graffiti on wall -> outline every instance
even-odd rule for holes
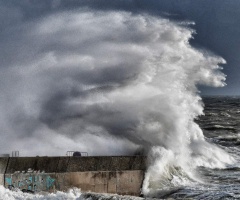
[[[15,172],[14,174],[10,174],[5,176],[5,186],[9,188],[9,189],[18,188],[22,190],[35,192],[36,191],[48,191],[54,189],[54,187],[55,179],[53,178],[48,174],[43,171],[44,172],[31,172],[27,171],[29,172]]]

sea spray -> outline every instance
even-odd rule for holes
[[[29,154],[29,148],[34,147],[32,152],[56,154],[60,150],[64,151],[69,150],[69,146],[83,149],[93,155],[100,154],[132,154],[137,148],[142,147],[154,155],[146,174],[143,187],[143,192],[146,196],[152,190],[184,185],[188,179],[194,180],[193,171],[198,166],[224,167],[234,161],[225,152],[205,141],[202,131],[194,121],[199,115],[203,114],[203,105],[197,89],[198,84],[213,86],[224,86],[225,75],[221,73],[219,64],[225,64],[224,59],[194,48],[189,44],[189,40],[193,37],[194,31],[188,27],[186,23],[178,23],[145,14],[134,14],[127,12],[95,12],[87,10],[77,10],[73,11],[57,12],[35,21],[25,22],[13,29],[18,31],[18,36],[11,40],[17,43],[20,37],[25,47],[18,45],[15,50],[19,60],[10,62],[1,76],[3,80],[2,87],[8,88],[1,97],[2,107],[1,106],[2,132],[8,132],[4,139],[14,138],[18,134],[17,142],[8,144],[9,149],[17,148],[24,152]],[[13,83],[10,83],[11,77],[15,77]],[[15,96],[9,100],[8,96]],[[30,51],[32,56],[27,56]]]
[[[71,200],[84,199],[86,198],[81,198],[82,193],[81,193],[80,189],[76,188],[71,189],[67,192],[64,192],[58,191],[55,193],[46,193],[48,192],[36,194],[23,193],[23,192],[19,190],[13,191],[7,189],[0,185],[0,200],[41,200],[49,200],[53,199],[58,200],[65,200],[63,199]]]
[[[43,192],[38,194],[34,194],[24,193],[20,190],[16,191],[12,191],[3,187],[4,186],[0,186],[0,200],[51,200],[114,200],[143,200],[143,198],[139,197],[124,195],[125,196],[114,194],[109,194],[89,193],[91,192],[86,193],[82,193],[80,189],[76,188],[69,189],[69,191],[68,192],[64,192],[58,191],[55,193],[51,193]]]

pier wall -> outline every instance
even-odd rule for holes
[[[9,159],[10,158],[2,157],[4,158],[0,158],[0,185],[4,185],[4,175],[6,171],[7,166]]]
[[[145,163],[146,158],[142,156],[101,156],[97,157],[22,157],[0,158],[0,184],[8,188],[17,188],[34,192],[43,191],[53,192],[57,190],[64,191],[74,187],[81,188],[81,191],[86,192],[113,193],[139,196],[143,180],[144,179]]]

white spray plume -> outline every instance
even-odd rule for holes
[[[132,151],[139,146],[149,149],[154,146],[152,152],[159,151],[169,152],[171,160],[170,164],[189,169],[198,165],[209,165],[213,167],[223,167],[227,163],[231,163],[232,159],[228,155],[204,141],[204,136],[198,125],[194,122],[195,118],[203,113],[203,107],[196,85],[201,84],[212,86],[224,86],[225,75],[220,72],[219,64],[226,63],[223,59],[200,51],[190,46],[189,42],[194,31],[182,25],[163,19],[147,15],[136,15],[126,12],[95,12],[78,10],[73,12],[56,13],[34,21],[23,22],[18,26],[6,31],[18,31],[11,39],[16,44],[16,48],[4,50],[17,56],[2,69],[1,80],[1,132],[7,132],[6,140],[17,136],[15,144],[8,144],[9,148],[17,148],[26,153],[30,147],[35,147],[34,153],[56,152],[69,150],[69,148],[82,149],[93,154],[120,154]],[[143,191],[147,194],[157,175],[155,168],[150,167],[146,175]],[[162,153],[158,153],[153,160],[153,166],[161,165],[160,161]],[[1,142],[1,148],[8,148]],[[161,169],[158,176],[161,177]]]

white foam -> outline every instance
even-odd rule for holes
[[[23,193],[22,191],[12,191],[3,187],[4,186],[0,186],[0,199],[3,200],[27,200],[25,199],[32,200],[47,200],[54,199],[58,200],[69,199],[69,200],[80,199],[81,193],[80,189],[74,188],[75,189],[70,189],[69,191],[65,193],[60,191],[58,191],[55,193],[36,194]]]

